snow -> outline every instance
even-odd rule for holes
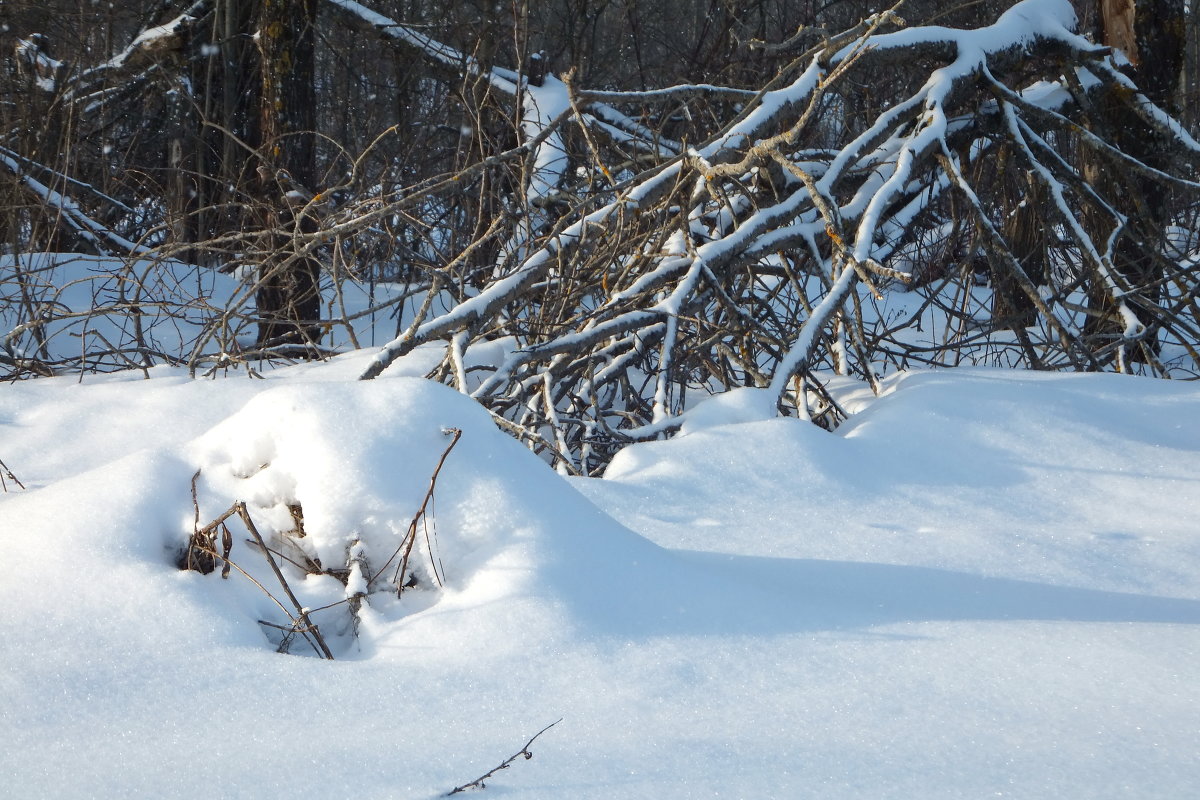
[[[567,85],[553,76],[546,76],[541,86],[526,85],[522,97],[522,130],[526,141],[535,141],[560,118],[564,117],[572,109]],[[561,131],[555,128],[536,146],[531,173],[526,192],[528,201],[535,204],[553,199],[559,192],[559,186],[568,164],[568,158]]]
[[[406,375],[403,361],[376,382],[352,381],[371,356],[354,352],[331,363],[268,371],[265,379],[187,380],[179,369],[153,368],[147,381],[122,375],[17,382],[0,390],[0,456],[29,489],[0,494],[0,637],[6,656],[0,669],[0,771],[14,796],[434,797],[472,780],[516,753],[533,734],[562,717],[507,769],[488,779],[485,794],[535,798],[692,797],[1185,797],[1200,784],[1196,658],[1200,638],[1200,549],[1193,518],[1200,501],[1200,389],[1191,384],[1109,375],[1048,375],[981,370],[904,373],[887,379],[882,397],[844,378],[831,385],[852,416],[834,435],[794,419],[774,418],[765,391],[738,390],[694,406],[677,438],[626,447],[601,479],[565,479],[495,428],[479,405],[451,389]],[[240,499],[268,539],[290,526],[284,504],[303,504],[306,551],[327,565],[358,564],[350,589],[363,588],[407,530],[453,428],[463,432],[443,464],[412,560],[421,583],[399,597],[375,585],[354,631],[346,604],[313,613],[337,659],[327,663],[301,643],[278,655],[262,619],[284,622],[281,610],[235,570],[227,580],[174,567],[194,518],[189,482],[196,469],[201,524]],[[348,596],[342,582],[284,566],[292,590],[311,610]],[[283,596],[236,522],[231,559]]]
[[[969,30],[927,25],[870,36],[869,47],[879,49],[908,46],[916,43],[929,42],[953,43],[960,52],[976,50],[990,52],[1027,44],[1037,38],[1054,38],[1086,51],[1096,48],[1093,44],[1073,32],[1077,26],[1077,18],[1069,0],[1022,0],[1007,10],[991,25]],[[851,45],[835,56],[834,61],[844,58],[852,49]]]

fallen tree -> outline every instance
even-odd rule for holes
[[[281,188],[288,223],[269,230],[231,230],[198,242],[165,241],[155,253],[178,258],[200,250],[227,266],[322,264],[327,287],[358,279],[387,259],[401,288],[365,313],[395,311],[395,338],[380,350],[362,377],[372,379],[417,347],[443,347],[444,357],[432,375],[479,399],[499,422],[566,470],[591,475],[624,443],[666,435],[682,426],[697,398],[737,388],[755,388],[758,406],[834,426],[842,414],[818,376],[831,371],[876,383],[889,370],[926,365],[987,364],[1046,369],[1133,371],[1165,376],[1193,376],[1200,364],[1191,198],[1200,144],[1152,98],[1140,91],[1122,54],[1080,35],[1068,0],[1024,0],[983,28],[906,27],[898,8],[873,15],[841,34],[800,35],[746,45],[794,55],[777,74],[756,88],[692,84],[632,92],[579,86],[573,72],[550,75],[536,53],[518,65],[498,66],[348,0],[326,0],[332,18],[426,64],[458,100],[455,166],[406,180],[381,182],[376,156],[403,134],[394,125],[356,156],[339,151],[324,186]],[[245,281],[179,360],[193,367],[273,354],[240,333],[254,318],[255,272],[243,270]],[[1131,151],[1130,138],[1154,142],[1152,159]],[[324,329],[347,325],[330,304]],[[197,2],[187,20],[203,20],[207,5]],[[10,334],[10,363],[20,361]]]
[[[1038,369],[1186,371],[1196,368],[1195,277],[1169,240],[1137,243],[1157,264],[1153,286],[1134,284],[1113,264],[1122,235],[1144,213],[1121,188],[1134,178],[1189,196],[1200,145],[1124,76],[1112,51],[1073,33],[1074,16],[1067,2],[1025,0],[988,27],[971,31],[932,27],[885,32],[902,24],[895,12],[880,13],[802,55],[753,98],[729,104],[729,121],[705,141],[689,147],[644,136],[621,107],[731,98],[716,87],[680,87],[656,93],[590,93],[553,79],[525,90],[528,141],[509,157],[524,159],[525,218],[543,217],[483,288],[440,314],[418,319],[381,351],[363,377],[378,376],[392,361],[428,341],[449,342],[441,376],[479,399],[571,470],[588,472],[605,461],[602,451],[679,428],[693,395],[758,386],[785,412],[835,422],[837,410],[812,374],[825,368],[871,381],[889,368],[938,363],[1020,363]],[[1106,139],[1097,99],[1133,119],[1170,154],[1171,173],[1131,156]],[[506,358],[467,375],[471,345],[496,338],[509,342]],[[1098,161],[1117,179],[1098,184],[1081,164]],[[1115,334],[1088,322],[1100,313],[1118,320]],[[1083,296],[1100,292],[1109,303],[1106,311],[1087,306]],[[923,323],[945,326],[941,336],[913,336]],[[902,318],[888,318],[889,298],[904,297]],[[875,80],[875,101],[864,104],[858,87]],[[633,150],[657,163],[631,170]],[[1159,357],[1162,342],[1178,357],[1169,365]],[[444,281],[465,281],[450,265]]]

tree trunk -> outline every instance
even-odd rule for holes
[[[316,182],[315,140],[314,45],[316,0],[261,0],[257,34],[261,63],[260,125],[262,144],[259,149],[258,184],[263,220],[263,255],[257,299],[259,319],[258,343],[260,347],[316,345],[320,338],[319,264],[311,257],[297,255],[291,246],[297,234],[315,232],[315,221],[300,212]]]
[[[204,217],[198,226],[204,235],[217,236],[244,229],[247,221],[244,209],[246,187],[253,174],[253,165],[248,153],[261,143],[258,108],[260,104],[261,82],[258,55],[251,36],[254,30],[256,0],[217,0],[214,10],[209,58],[202,59],[206,118],[217,121],[218,125],[204,130],[200,172],[208,179],[202,182],[201,201]]]
[[[1001,154],[997,177],[1004,183],[1003,204],[1003,235],[1012,254],[1034,284],[1041,285],[1046,282],[1048,255],[1043,215],[1044,189],[1021,168],[1007,168],[1012,160],[1011,148],[1005,147]],[[1037,309],[1008,268],[990,259],[990,280],[993,292],[992,316],[995,327],[1020,333],[1037,322]]]
[[[1162,185],[1131,174],[1097,153],[1084,152],[1085,168],[1090,181],[1107,196],[1129,196],[1136,211],[1130,215],[1113,248],[1113,264],[1129,307],[1147,327],[1145,332],[1128,354],[1134,361],[1158,354],[1157,329],[1138,304],[1157,305],[1161,297],[1160,262],[1164,230],[1169,218],[1169,196]],[[1130,62],[1129,73],[1139,88],[1153,103],[1171,112],[1176,105],[1185,44],[1184,0],[1101,0],[1101,41],[1122,51]],[[1120,150],[1154,168],[1162,170],[1169,168],[1167,148],[1130,109],[1126,98],[1104,95],[1092,99],[1100,118],[1092,120]],[[1088,301],[1090,313],[1084,328],[1085,336],[1121,341],[1125,328],[1112,290],[1097,280],[1089,284]],[[1108,214],[1094,208],[1086,215],[1094,242],[1105,242],[1117,223]]]

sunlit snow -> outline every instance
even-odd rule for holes
[[[521,759],[488,780],[484,795],[537,798],[694,797],[1187,797],[1199,783],[1200,547],[1194,517],[1200,502],[1200,395],[1196,385],[1109,375],[1054,376],[981,370],[902,374],[887,381],[882,398],[847,380],[831,384],[852,417],[835,433],[771,414],[759,391],[744,390],[697,405],[676,439],[627,447],[600,479],[564,479],[494,427],[483,409],[449,388],[397,373],[366,383],[352,380],[370,355],[352,354],[329,363],[198,382],[161,367],[150,377],[56,378],[14,383],[0,389],[0,458],[27,487],[0,494],[0,638],[6,656],[0,669],[0,794],[17,797],[436,797],[485,773],[558,718]],[[195,520],[189,483],[195,471],[202,522],[242,499],[264,533],[288,528],[287,503],[304,506],[305,551],[326,565],[344,563],[350,548],[378,566],[407,529],[454,427],[463,434],[446,459],[414,557],[417,588],[369,594],[355,634],[346,603],[314,614],[336,657],[326,662],[301,643],[278,655],[280,609],[243,575],[179,571],[174,564]],[[310,610],[345,599],[346,585],[283,565],[291,587]],[[282,596],[243,528],[234,524],[233,559]]]

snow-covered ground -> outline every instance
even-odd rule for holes
[[[369,353],[247,377],[194,381],[163,367],[139,376],[41,379],[0,386],[0,458],[27,487],[0,496],[0,797],[281,797],[432,798],[486,773],[555,721],[511,767],[488,779],[482,796],[534,798],[1185,798],[1200,788],[1200,386],[1111,375],[1068,376],[979,370],[899,374],[879,399],[848,383],[838,393],[855,415],[834,435],[791,419],[755,419],[753,402],[717,399],[675,439],[625,449],[602,480],[565,480],[494,427],[480,406],[442,386],[398,374],[356,383]],[[355,635],[347,603],[314,614],[336,658],[327,662],[298,640],[289,656],[274,652],[285,613],[240,573],[203,575],[174,566],[195,521],[190,482],[195,471],[201,525],[241,499],[264,534],[289,528],[288,503],[304,507],[305,555],[341,565],[352,542],[376,570],[402,543],[452,429],[463,433],[446,459],[412,557],[417,589],[370,594]],[[300,603],[314,609],[345,598],[342,582],[284,567]],[[283,592],[237,522],[231,558],[282,600]]]

